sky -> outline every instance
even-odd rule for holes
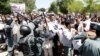
[[[36,0],[35,6],[36,4],[37,9],[41,8],[45,8],[48,9],[49,8],[51,3],[54,1],[57,1],[55,0]],[[79,1],[81,1],[85,4],[82,0]],[[78,1],[80,0],[76,0]]]
[[[57,1],[55,0],[36,0],[35,6],[36,4],[37,9],[42,8],[48,9],[53,1]],[[83,0],[81,0],[80,1],[82,1],[83,5],[84,4],[85,7],[86,5],[87,4],[83,2]],[[80,0],[76,0],[77,1],[78,1]],[[99,2],[99,4],[100,4],[100,3]]]
[[[51,6],[49,5],[55,0],[36,0],[35,6],[36,4],[37,9],[41,8],[45,8],[47,9]]]

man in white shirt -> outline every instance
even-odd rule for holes
[[[72,35],[69,29],[70,29],[70,22],[66,22],[66,20],[62,26],[61,24],[61,27],[59,31],[58,30],[58,34],[60,38],[60,42],[63,44],[64,48],[64,56],[69,56],[69,51],[71,47],[71,41]]]

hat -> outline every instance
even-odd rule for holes
[[[90,28],[91,27],[93,29],[98,30],[96,31],[100,31],[100,23],[95,22],[91,22]]]

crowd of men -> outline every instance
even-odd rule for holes
[[[63,14],[45,13],[44,15],[44,13],[40,15],[35,13],[30,14],[22,13],[24,14],[16,13],[17,14],[12,14],[2,15],[1,13],[0,18],[0,43],[5,43],[4,47],[2,44],[0,47],[0,49],[6,49],[4,48],[6,45],[8,53],[7,56],[15,56],[15,50],[19,52],[21,51],[23,54],[23,56],[77,56],[100,56],[100,44],[99,46],[100,40],[100,17],[99,17],[95,15],[93,17],[85,15],[86,16],[79,14]]]

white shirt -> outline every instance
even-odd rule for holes
[[[34,34],[33,30],[35,27],[35,25],[31,22],[29,22],[28,25],[30,27],[31,31],[30,35],[33,35]]]
[[[13,32],[13,34],[17,34],[19,32],[19,28],[20,28],[18,24],[14,24],[14,26],[12,30]]]
[[[82,42],[80,38],[79,40],[74,40],[72,41],[73,47],[76,51],[77,50],[81,47],[82,43],[80,42]]]
[[[51,21],[53,22],[48,22],[49,31],[50,30],[54,31],[52,32],[57,32],[58,28],[58,23],[55,21]]]
[[[83,22],[80,22],[79,26],[78,27],[78,32],[83,32],[84,30],[83,26]]]
[[[70,31],[68,31],[70,30],[61,26],[62,27],[59,31],[58,33],[60,41],[63,45],[64,46],[71,47],[71,41],[72,35]]]
[[[27,25],[27,23],[24,19],[22,22],[23,25]]]
[[[48,22],[48,27],[50,32],[48,33],[50,34],[49,37],[51,37],[55,36],[58,31],[58,25],[56,21],[51,21],[53,22]]]
[[[86,25],[85,30],[88,31],[90,30],[90,27],[91,19],[89,19],[84,22]]]

